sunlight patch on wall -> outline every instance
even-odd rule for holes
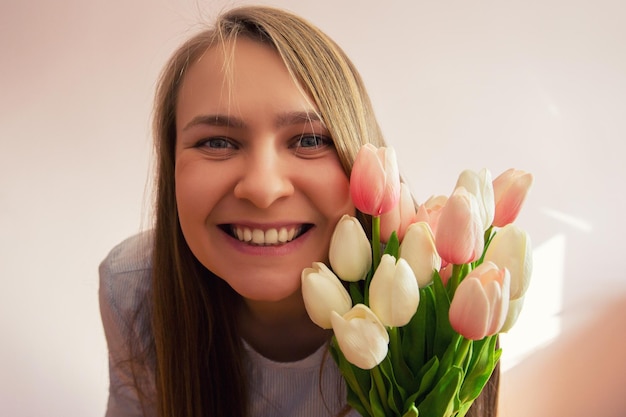
[[[501,335],[501,345],[504,349],[501,364],[503,371],[510,369],[528,355],[553,341],[561,331],[560,315],[563,302],[563,291],[566,245],[566,237],[562,233],[551,238],[533,250],[533,273],[530,286],[527,292],[523,309],[517,322],[509,333]]]
[[[545,208],[542,211],[548,216],[553,218],[557,220],[578,230],[585,232],[593,232],[593,227],[590,223],[583,219],[556,210]]]

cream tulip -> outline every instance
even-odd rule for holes
[[[411,319],[417,310],[420,297],[418,283],[412,270],[407,261],[401,258],[396,262],[396,258],[386,253],[382,258],[372,278],[369,289],[369,304],[371,309],[386,327],[398,327],[406,325]]]
[[[352,302],[349,294],[335,274],[324,264],[319,262],[314,262],[312,268],[305,268],[302,273],[302,294],[307,312],[312,321],[319,326],[325,329],[329,329],[332,327],[331,320],[331,313],[335,312],[342,315],[349,311],[352,306]]]
[[[359,221],[354,217],[345,214],[339,221],[335,228],[331,239],[329,251],[329,262],[334,272],[344,281],[355,282],[364,279],[371,267],[372,261],[372,254],[369,240]]]
[[[366,369],[371,369],[380,364],[387,354],[388,350],[389,336],[384,326],[377,316],[366,306],[362,304],[357,304],[349,311],[342,316],[334,311],[331,316],[332,327],[340,349],[348,361],[359,368]]]
[[[500,331],[501,332],[508,332],[514,325],[517,321],[523,307],[525,297],[521,297],[513,300],[509,300],[509,307],[506,319]]]
[[[441,268],[442,261],[437,251],[433,234],[429,224],[425,222],[418,222],[410,225],[399,248],[399,256],[407,261],[416,277],[419,287],[424,287],[432,283],[433,271]]]
[[[526,232],[514,224],[508,224],[497,232],[493,238],[485,254],[484,261],[490,261],[502,268],[507,268],[511,276],[511,291],[510,298],[514,300],[523,296],[527,290],[530,283],[532,271],[532,251],[530,238]]]
[[[466,170],[461,173],[457,180],[456,187],[463,187],[475,196],[477,200],[481,219],[485,230],[491,226],[494,218],[495,208],[494,192],[492,176],[490,170],[483,169],[477,173],[471,170]]]

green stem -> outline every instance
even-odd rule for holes
[[[464,363],[471,346],[472,341],[462,336],[461,337],[461,341],[459,346],[457,349],[457,356],[456,354],[454,365],[464,369]]]
[[[372,216],[372,273],[368,274],[368,276],[365,281],[364,290],[364,299],[365,305],[369,306],[369,285],[374,273],[379,265],[381,256],[380,233],[380,217],[376,216]]]
[[[384,409],[384,416],[391,416],[391,411],[388,404],[387,399],[387,393],[383,377],[379,365],[378,365],[371,369],[371,374],[381,403]]]
[[[455,292],[461,281],[462,275],[465,268],[465,264],[458,265],[454,263],[452,274],[448,282],[448,293],[451,300]]]
[[[491,226],[485,231],[484,236],[484,247],[483,252],[480,257],[478,261],[474,262],[474,266],[476,266],[482,264],[484,260],[485,255],[489,246],[494,235],[493,230],[493,226]]]
[[[380,216],[372,216],[372,239],[373,261],[373,272],[377,269],[381,257],[380,250]]]

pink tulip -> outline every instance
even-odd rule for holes
[[[350,192],[355,207],[362,212],[374,216],[379,216],[392,210],[398,203],[400,196],[400,176],[395,151],[391,148],[382,147],[378,148],[370,144],[366,144],[360,150],[353,165],[350,180]]]
[[[390,211],[380,216],[380,234],[382,242],[387,242],[393,231],[396,231],[399,240],[402,241],[406,232],[406,229],[415,221],[416,211],[415,203],[411,194],[410,190],[406,184],[401,183],[400,188],[400,192],[399,203]]]
[[[495,200],[495,215],[493,225],[498,227],[502,227],[515,221],[519,213],[525,199],[533,183],[533,175],[527,172],[510,168],[494,179],[493,184]]]
[[[442,210],[439,218],[435,240],[437,250],[443,260],[450,263],[459,265],[475,261],[480,257],[484,248],[484,229],[476,197],[463,187],[457,187],[446,203]]]
[[[423,204],[419,205],[415,218],[415,222],[423,221],[428,223],[434,235],[436,235],[437,226],[441,212],[443,207],[447,201],[448,197],[444,195],[440,195],[436,196],[432,196]]]
[[[507,268],[499,269],[494,263],[486,262],[477,267],[464,278],[457,288],[450,305],[449,316],[450,322],[455,331],[468,339],[479,340],[498,333],[506,321],[509,304],[509,294],[510,276]]]

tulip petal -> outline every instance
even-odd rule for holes
[[[494,236],[485,254],[484,262],[489,261],[495,263],[498,267],[508,269],[511,277],[510,299],[516,299],[522,297],[528,289],[532,273],[532,249],[530,239],[526,232],[514,224],[508,224],[497,232]]]
[[[369,289],[371,310],[377,315],[383,324],[389,327],[397,327],[406,325],[416,312],[419,302],[419,290],[416,279],[411,268],[404,259],[399,259],[397,263],[393,256],[385,254],[373,276]]]
[[[435,240],[438,253],[447,262],[459,265],[475,261],[482,253],[484,246],[483,226],[475,196],[467,191],[464,187],[457,187],[447,201],[441,212],[437,228],[437,232]]]
[[[485,337],[488,329],[489,305],[488,299],[478,278],[467,276],[461,283],[457,289],[450,306],[449,315],[451,325],[458,333],[469,339],[475,340],[479,340]]]
[[[355,218],[345,214],[340,220],[335,228],[331,239],[329,251],[329,261],[335,273],[344,281],[355,282],[364,279],[371,267],[372,259],[371,246],[368,238],[359,221]]]
[[[435,245],[434,237],[429,225],[425,222],[418,222],[410,225],[407,230],[403,241],[399,249],[399,256],[407,261],[412,269],[420,288],[427,287],[432,281],[433,271],[441,269],[441,259]]]
[[[495,213],[493,225],[499,227],[503,227],[515,221],[528,194],[534,180],[532,174],[511,168],[505,171],[493,180],[495,207]]]
[[[383,325],[373,312],[367,307],[361,304],[357,304],[348,312],[343,317],[334,312],[331,317],[334,332],[340,349],[348,361],[354,365],[362,369],[370,369],[376,366],[386,357],[388,349],[389,338],[388,334]]]
[[[505,321],[500,330],[500,332],[508,332],[514,325],[516,323],[523,306],[525,298],[521,296],[521,298],[509,300],[509,305]]]
[[[329,329],[333,326],[330,319],[332,311],[342,315],[349,311],[352,305],[352,302],[349,294],[340,281],[323,263],[315,262],[312,268],[305,268],[302,273],[302,295],[308,315],[315,324],[325,329]]]

